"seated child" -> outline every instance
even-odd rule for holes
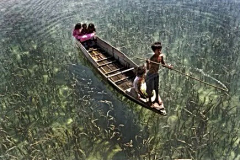
[[[88,34],[87,25],[85,22],[83,25],[82,23],[82,29],[80,34],[81,36],[87,34]]]
[[[94,24],[93,23],[89,23],[87,30],[88,34],[92,34],[93,32],[95,35],[96,30]],[[88,41],[88,46],[90,47],[94,47],[95,43],[96,45],[96,40],[95,36]]]
[[[85,22],[83,25],[82,23],[82,28],[80,33],[80,37],[81,36],[88,34],[87,31],[87,25]],[[87,49],[89,48],[87,42],[88,41],[83,41],[85,42],[81,42],[83,46]]]
[[[88,34],[96,32],[96,31],[95,27],[93,23],[89,23],[87,30]]]
[[[145,96],[141,90],[141,85],[142,85],[144,81],[144,77],[146,72],[146,70],[144,66],[141,66],[137,68],[136,71],[136,76],[133,83],[133,87],[135,91],[137,94],[137,96],[138,98],[145,97]]]
[[[75,27],[72,34],[77,40],[80,40],[79,35],[80,37],[81,27],[82,29],[81,23],[77,23],[75,26]]]

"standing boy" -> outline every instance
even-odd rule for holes
[[[148,71],[145,79],[147,88],[146,87],[146,92],[148,95],[150,105],[152,105],[152,103],[151,99],[153,90],[155,90],[156,94],[156,98],[153,103],[156,102],[160,105],[163,103],[161,101],[160,103],[158,97],[159,79],[159,75],[158,73],[159,69],[159,65],[161,64],[165,67],[172,69],[172,66],[170,65],[166,66],[163,58],[163,54],[161,53],[162,47],[161,42],[154,42],[156,43],[152,44],[151,49],[153,50],[154,54],[151,58],[147,60],[147,67]]]

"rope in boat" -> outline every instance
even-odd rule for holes
[[[200,82],[201,83],[202,83],[215,88],[218,89],[222,90],[223,91],[228,92],[228,89],[226,88],[222,88],[211,84],[203,81],[188,74],[182,72],[176,69],[173,68],[169,70],[172,70],[178,73],[190,78]],[[160,63],[159,63],[149,60],[151,63],[159,64],[163,66],[164,67],[168,68],[169,69],[167,66]],[[136,57],[137,59],[146,60],[146,59],[138,57]]]

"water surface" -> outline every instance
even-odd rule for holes
[[[128,0],[122,1],[104,0],[82,1],[66,0],[56,1],[38,0],[32,1],[2,0],[0,4],[0,68],[1,72],[0,93],[0,143],[0,153],[1,159],[144,159],[174,159],[178,158],[205,159],[240,159],[239,104],[240,85],[239,81],[240,53],[240,2],[232,0],[211,1],[203,0],[182,1],[148,0]],[[136,57],[147,58],[151,55],[150,45],[155,41],[161,41],[163,45],[163,51],[166,56],[166,62],[173,64],[176,69],[219,87],[227,87],[230,92],[224,92],[190,79],[164,68],[160,70],[160,93],[168,113],[166,117],[160,116],[135,104],[119,94],[102,80],[76,47],[71,32],[76,22],[88,23],[92,22],[96,25],[98,35],[122,51],[138,64],[144,64]]]

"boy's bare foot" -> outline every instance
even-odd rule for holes
[[[161,105],[164,103],[162,101],[158,101],[158,104]]]
[[[157,101],[156,99],[155,103],[159,103],[157,104],[162,105],[164,103],[160,100]]]
[[[153,108],[152,105],[154,104],[150,101],[148,101],[147,104],[149,106],[152,108]]]

